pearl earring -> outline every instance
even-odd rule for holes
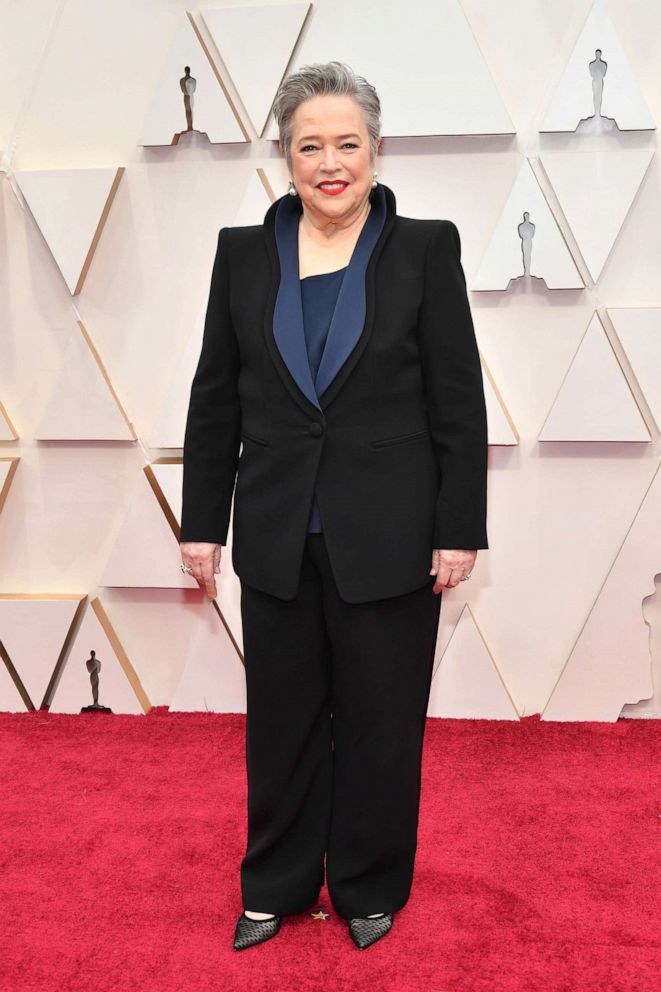
[[[373,175],[374,177],[371,184],[372,188],[377,188],[378,184],[377,180],[378,172],[375,171]]]

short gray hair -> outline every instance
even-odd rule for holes
[[[336,60],[326,63],[317,63],[304,66],[295,73],[288,75],[281,83],[276,94],[273,106],[274,115],[279,127],[279,143],[288,165],[291,169],[291,149],[294,113],[301,102],[319,95],[347,95],[352,97],[362,111],[369,137],[372,162],[376,158],[381,128],[381,105],[376,89],[364,77],[356,75],[349,66]]]

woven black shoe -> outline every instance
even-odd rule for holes
[[[379,917],[369,918],[354,918],[349,921],[349,932],[354,942],[359,949],[363,949],[369,946],[381,938],[391,929],[393,922],[393,913],[386,913]]]
[[[250,919],[243,911],[237,922],[234,939],[234,950],[240,950],[269,939],[277,934],[280,929],[283,916],[277,915],[267,919],[260,920]]]

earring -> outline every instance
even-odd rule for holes
[[[298,195],[294,184],[292,179],[289,179],[290,187],[288,191],[289,195],[294,196]]]
[[[378,184],[377,180],[378,172],[375,171],[373,175],[373,179],[371,184],[372,188],[377,188]]]

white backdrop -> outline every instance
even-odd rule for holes
[[[145,561],[140,585],[105,586],[103,577],[136,502],[143,466],[181,451],[149,446],[206,299],[219,226],[260,221],[268,205],[259,168],[277,196],[286,191],[288,177],[269,123],[260,138],[200,10],[175,0],[2,0],[0,42],[5,84],[0,90],[0,191],[2,254],[0,262],[0,400],[19,437],[0,441],[0,458],[21,458],[0,508],[0,641],[17,672],[36,668],[45,692],[63,643],[26,647],[9,606],[19,593],[35,597],[32,618],[39,625],[40,597],[58,594],[98,597],[151,706],[215,694],[183,692],[209,675],[194,660],[232,649],[240,666],[238,587],[226,548],[219,600],[226,628],[203,595],[177,575],[178,547],[153,517],[127,553]],[[523,163],[528,159],[586,285],[583,290],[549,289],[539,280],[513,282],[506,291],[470,291],[479,349],[519,443],[491,443],[489,459],[489,550],[480,551],[471,582],[443,594],[432,714],[444,715],[444,699],[463,698],[464,715],[489,716],[511,700],[514,717],[541,713],[558,690],[553,719],[615,718],[622,706],[626,716],[661,716],[661,612],[655,590],[661,520],[647,532],[648,555],[622,547],[661,458],[658,429],[648,411],[655,398],[641,392],[607,312],[612,308],[661,308],[661,211],[658,155],[643,174],[596,284],[592,281],[542,164],[545,153],[657,151],[657,130],[622,130],[600,135],[539,132],[589,12],[593,0],[462,0],[462,5],[416,0],[407,3],[317,0],[292,46],[290,70],[308,61],[345,60],[376,85],[384,101],[384,140],[377,170],[395,194],[402,215],[452,218],[462,234],[462,260],[470,288]],[[596,310],[649,430],[650,442],[538,441],[539,434]],[[80,170],[125,167],[88,265],[82,291],[72,297],[20,180],[35,170]],[[140,145],[169,54],[187,10],[209,50],[241,136],[211,144],[203,133],[186,134],[176,145]],[[91,339],[138,440],[36,440],[79,319]],[[653,120],[661,121],[661,27],[656,0],[609,0],[603,4]],[[574,653],[612,570],[625,549],[629,564],[617,582],[632,587],[640,609],[639,644],[652,651],[646,667],[621,638],[626,620],[614,606],[599,614],[599,637],[591,635],[592,667]],[[456,121],[477,119],[485,107],[497,133],[509,119],[512,133],[457,134]],[[466,18],[465,63],[443,56]],[[150,568],[173,562],[172,589],[149,584]],[[21,699],[0,679],[0,709],[21,709]],[[239,709],[235,669],[227,674],[227,709]],[[401,130],[416,91],[415,124],[413,138]],[[119,664],[110,639],[98,653],[108,665]],[[654,697],[635,706],[646,677]],[[605,690],[600,717],[589,706]],[[246,38],[244,61],[260,49]],[[87,639],[78,646],[78,661],[89,656]],[[211,708],[223,709],[222,683]],[[85,205],[72,198],[72,214]]]

